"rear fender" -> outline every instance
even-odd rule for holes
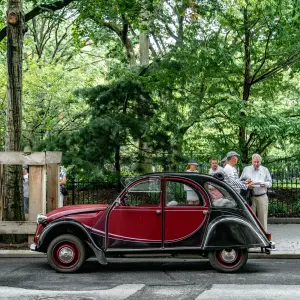
[[[246,220],[239,217],[232,216],[228,217],[221,217],[217,218],[208,226],[206,234],[204,239],[203,250],[215,249],[234,248],[239,249],[244,248],[267,247],[269,246],[269,242],[261,230],[254,226]]]

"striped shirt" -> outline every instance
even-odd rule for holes
[[[241,189],[246,190],[248,189],[248,185],[243,183],[239,178],[236,168],[233,167],[228,164],[227,164],[224,169],[225,175],[224,181],[229,185],[239,194]]]

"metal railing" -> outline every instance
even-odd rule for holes
[[[270,170],[273,182],[272,188],[268,190],[269,202],[269,216],[284,217],[300,217],[300,195],[299,191],[300,183],[300,170],[296,169],[294,170]]]
[[[75,178],[68,181],[66,186],[68,190],[68,194],[64,200],[64,205],[87,204],[99,204],[106,203],[110,204],[117,198],[118,192],[115,187],[110,187],[106,185],[99,181],[93,181],[85,180],[75,181]]]

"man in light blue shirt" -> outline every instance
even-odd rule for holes
[[[272,187],[272,179],[269,170],[261,165],[262,157],[258,154],[252,154],[252,165],[245,167],[242,173],[240,178],[245,180],[246,179],[251,179],[254,187],[253,191],[252,204],[252,210],[256,215],[266,231],[267,231],[268,204],[267,189]]]

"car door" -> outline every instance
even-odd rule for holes
[[[208,218],[209,202],[205,192],[198,184],[190,180],[183,178],[169,177],[171,178],[165,178],[164,183],[164,230],[164,247],[200,247],[207,219]]]
[[[130,185],[126,191],[120,196],[120,203],[114,206],[108,216],[107,224],[108,240],[107,247],[111,249],[118,249],[122,248],[126,249],[145,248],[156,248],[162,246],[162,208],[161,185],[159,177],[148,177],[137,181]]]

